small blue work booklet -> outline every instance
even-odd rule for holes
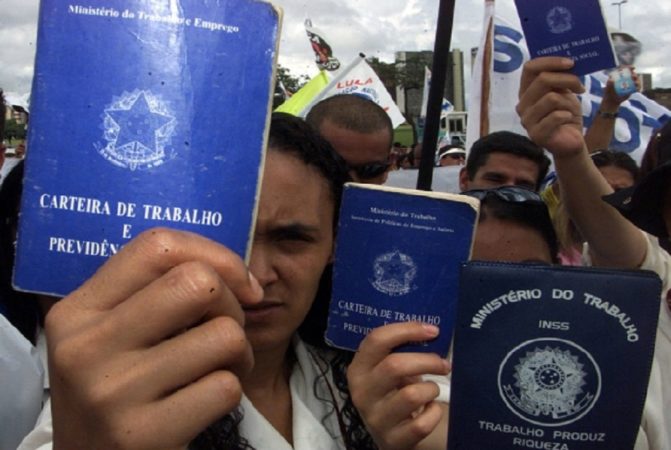
[[[542,448],[567,450],[632,449],[638,432],[652,364],[661,293],[661,281],[654,273],[473,262],[463,267],[454,341],[448,449],[511,449]]]
[[[176,2],[144,0],[90,1],[80,4],[55,0],[42,0],[40,6],[35,72],[14,282],[17,289],[63,296],[74,290],[127,242],[147,228],[162,226],[192,231],[219,241],[244,257],[250,244],[270,110],[281,13],[270,4],[254,0],[184,0]]]
[[[583,75],[605,69],[610,69],[617,66],[615,55],[599,0],[515,0],[516,6],[531,58],[546,56],[563,56],[575,60],[575,65],[571,71],[577,75]]]
[[[465,196],[351,183],[346,186],[340,213],[333,273],[333,285],[326,338],[327,342],[336,347],[352,350],[358,349],[360,343],[372,329],[390,323],[409,321],[418,321],[438,326],[441,330],[438,338],[433,341],[403,346],[399,350],[431,352],[446,356],[450,343],[454,324],[460,265],[469,259],[479,207],[478,200]]]

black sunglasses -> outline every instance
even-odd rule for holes
[[[389,168],[391,164],[390,162],[375,162],[358,165],[348,165],[349,170],[351,170],[355,172],[358,178],[363,179],[369,179],[377,177],[381,175],[386,172]]]
[[[462,192],[462,195],[466,195],[482,200],[491,195],[509,203],[528,203],[546,206],[539,194],[534,191],[524,188],[516,186],[503,186],[498,188],[488,189],[476,189]]]

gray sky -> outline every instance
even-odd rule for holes
[[[305,18],[309,16],[315,26],[325,33],[337,57],[346,65],[360,52],[391,62],[396,50],[432,50],[439,0],[277,0],[274,2],[285,10],[279,62],[290,69],[294,75],[305,74],[313,76],[317,71],[303,25]],[[38,0],[0,0],[0,85],[12,99],[29,94],[34,56]],[[653,73],[654,87],[671,87],[671,6],[669,0],[629,0],[622,8],[623,31],[629,32],[643,43],[643,53],[637,61],[637,71]],[[452,47],[464,50],[466,63],[470,64],[470,48],[479,44],[484,8],[484,0],[458,0],[456,6]],[[601,0],[610,28],[618,28],[617,7],[610,1]],[[516,16],[513,0],[497,0],[497,11],[509,19]],[[466,78],[470,77],[470,69],[466,66]],[[111,6],[116,0],[109,0]]]

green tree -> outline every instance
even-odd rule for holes
[[[428,51],[426,58],[423,52],[419,57],[412,57],[403,63],[396,62],[392,63],[381,61],[376,57],[370,57],[366,59],[369,64],[374,70],[391,95],[396,102],[396,86],[404,87],[407,95],[407,91],[416,90],[422,90],[424,81],[424,69],[425,65],[431,66],[431,55]],[[417,141],[417,132],[415,124],[415,117],[407,111],[404,114],[406,122],[412,126],[413,134],[413,141]]]
[[[368,57],[366,60],[368,64],[372,67],[391,96],[396,102],[396,87],[399,83],[399,80],[401,75],[398,71],[395,63],[387,63],[378,59],[377,57]]]
[[[8,140],[25,139],[26,135],[25,125],[17,123],[16,119],[8,119],[5,124],[5,138]]]
[[[273,100],[273,109],[282,104],[285,100],[284,94],[280,86],[280,81],[289,92],[289,93],[293,94],[308,82],[310,78],[306,75],[302,74],[298,76],[292,75],[289,69],[278,64],[277,69],[277,80]]]

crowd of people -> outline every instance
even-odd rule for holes
[[[13,291],[10,279],[19,210],[22,163],[10,172],[0,189],[1,349],[9,342],[27,342],[8,351],[36,367],[34,375],[3,379],[0,403],[0,430],[6,417],[13,417],[12,445],[21,449],[165,449],[169,448],[346,449],[446,449],[451,364],[443,355],[393,352],[400,344],[434,339],[440,331],[436,326],[412,322],[390,324],[371,331],[355,354],[327,347],[324,337],[330,290],[332,258],[340,198],[345,181],[383,184],[392,165],[393,127],[383,108],[359,96],[345,95],[324,99],[303,119],[283,114],[273,114],[249,265],[224,246],[194,234],[170,229],[151,229],[136,237],[79,288],[62,300]],[[671,257],[666,251],[671,225],[671,123],[655,133],[640,169],[627,155],[607,151],[615,118],[605,113],[624,99],[605,96],[601,117],[583,134],[581,106],[576,96],[583,89],[578,78],[568,72],[573,61],[549,56],[525,64],[517,110],[529,137],[501,130],[481,138],[467,152],[451,147],[442,149],[438,158],[465,163],[459,171],[459,190],[482,201],[472,252],[472,260],[582,265],[655,271],[663,283],[654,359],[635,450],[671,448],[671,313],[666,300],[671,281]],[[553,156],[556,179],[546,186],[550,162],[545,150]],[[32,391],[32,398],[17,399],[17,392]]]

